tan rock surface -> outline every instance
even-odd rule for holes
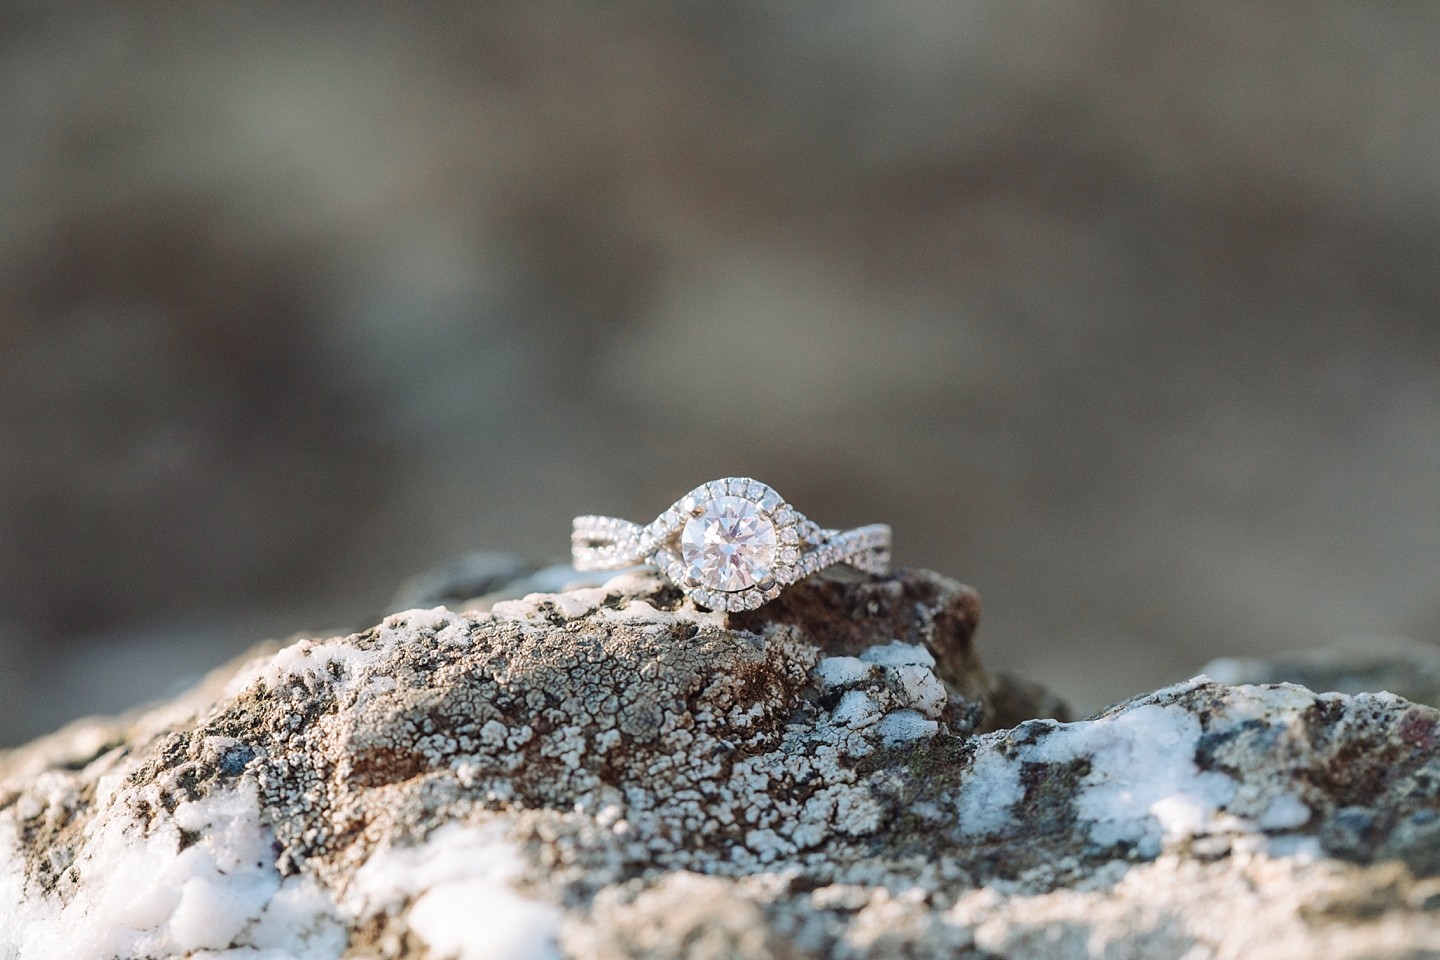
[[[177,701],[131,717],[80,724],[0,758],[0,959],[218,956],[264,960],[381,956],[488,958],[670,956],[1342,957],[1421,956],[1440,950],[1433,873],[1440,873],[1440,713],[1388,695],[1317,695],[1297,686],[1227,687],[1198,677],[1075,724],[1025,718],[1054,705],[1039,689],[987,675],[972,643],[979,610],[974,592],[930,573],[911,572],[880,579],[841,578],[803,583],[770,608],[729,616],[698,610],[656,579],[632,573],[599,587],[500,602],[487,611],[407,611],[353,637],[300,641],[225,670]]]

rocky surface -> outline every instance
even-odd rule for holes
[[[1229,657],[1217,659],[1206,665],[1203,671],[1217,681],[1234,684],[1296,683],[1318,692],[1358,693],[1383,690],[1392,692],[1414,702],[1440,707],[1440,646],[1399,637],[1363,637],[1346,640],[1324,648],[1295,651],[1266,659]]]
[[[973,591],[930,573],[809,581],[761,611],[729,616],[698,610],[655,578],[631,572],[600,586],[451,609],[409,610],[357,635],[272,647],[223,670],[178,700],[122,719],[85,721],[0,758],[0,959],[189,957],[317,960],[345,956],[457,958],[766,957],[1417,957],[1440,953],[1440,712],[1388,694],[1316,694],[1295,685],[1225,686],[1201,676],[1071,724],[1041,717],[1060,708],[1037,687],[988,675],[972,643],[980,607]]]

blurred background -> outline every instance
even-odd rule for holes
[[[405,578],[472,549],[511,550],[539,563],[566,558],[570,517],[591,511],[648,520],[696,482],[737,473],[765,479],[821,524],[892,523],[898,564],[932,567],[976,586],[987,603],[980,638],[985,659],[1052,685],[1084,711],[1191,674],[1216,655],[1260,656],[1371,634],[1440,641],[1440,10],[1424,0],[1363,3],[1093,0],[691,0],[667,3],[13,3],[0,10],[0,744],[20,742],[73,717],[155,698],[266,636],[365,626]]]

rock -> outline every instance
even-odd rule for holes
[[[1316,694],[1295,685],[1229,687],[1199,676],[1072,724],[1034,716],[1058,705],[1041,690],[986,674],[972,641],[979,608],[973,591],[931,573],[909,572],[888,577],[812,579],[760,611],[728,616],[699,610],[656,578],[631,572],[600,586],[494,602],[488,610],[409,610],[351,637],[301,640],[221,670],[179,700],[123,718],[83,722],[0,758],[0,959],[174,957],[326,960],[346,956],[459,958],[630,957],[1415,957],[1439,950],[1440,870],[1440,713],[1389,694]]]
[[[1219,681],[1234,684],[1296,683],[1318,692],[1354,693],[1389,691],[1414,702],[1440,707],[1440,646],[1396,637],[1353,638],[1322,649],[1296,651],[1267,659],[1225,657],[1207,664],[1203,672]]]

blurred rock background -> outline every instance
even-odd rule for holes
[[[820,523],[892,522],[900,564],[930,566],[977,586],[988,604],[980,638],[987,660],[1054,685],[1085,710],[1180,677],[1219,655],[1254,657],[1371,634],[1440,642],[1440,9],[1433,4],[935,0],[692,0],[675,3],[68,4],[17,0],[0,12],[0,743],[18,742],[73,717],[151,698],[268,635],[365,624],[405,577],[471,549],[513,550],[540,562],[565,557],[570,516],[589,511],[648,519],[695,482],[733,473],[764,478]]]

